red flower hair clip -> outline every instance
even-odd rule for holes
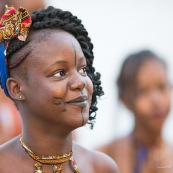
[[[6,40],[5,41],[9,40],[14,37],[15,37],[22,41],[25,41],[28,35],[30,26],[31,26],[32,20],[29,14],[25,9],[21,7],[17,10],[13,7],[10,7],[6,6],[6,11],[4,15],[2,17],[0,21],[0,41]]]

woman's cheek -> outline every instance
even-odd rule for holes
[[[67,82],[63,81],[58,81],[55,85],[55,83],[51,86],[53,93],[52,93],[54,97],[60,98],[64,98],[68,91],[68,89],[69,87]]]
[[[93,92],[94,88],[93,90],[93,84],[90,78],[88,77],[86,77],[86,82],[85,80],[86,86],[86,88],[90,96],[91,95],[92,95],[94,91]]]
[[[136,111],[137,115],[142,115],[140,116],[144,115],[147,115],[150,108],[149,107],[149,101],[148,101],[144,99],[137,99],[134,106]]]

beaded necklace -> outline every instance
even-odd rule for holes
[[[51,165],[53,169],[53,173],[64,173],[62,169],[64,163],[68,161],[70,161],[73,168],[76,173],[80,173],[80,172],[75,161],[73,157],[73,152],[71,151],[65,154],[56,156],[38,156],[31,150],[27,147],[23,140],[22,136],[20,136],[20,142],[22,146],[30,157],[36,161],[34,165],[34,173],[42,173],[43,171],[42,166],[43,168],[43,164],[47,165]]]

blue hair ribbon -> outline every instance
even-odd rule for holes
[[[8,78],[8,73],[7,68],[6,57],[4,51],[5,53],[5,43],[3,42],[0,43],[1,44],[0,47],[0,83],[2,88],[7,96],[10,97],[7,89],[6,82]]]

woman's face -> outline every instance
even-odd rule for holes
[[[137,82],[136,95],[134,99],[133,106],[133,110],[135,114],[136,121],[138,124],[138,122],[146,128],[156,131],[161,130],[161,128],[168,114],[170,108],[171,100],[171,94],[170,96],[171,87],[168,81],[166,69],[165,68],[159,61],[155,60],[148,60],[141,65],[138,71],[137,78]]]
[[[42,121],[50,123],[56,123],[58,126],[75,128],[83,125],[87,123],[89,115],[89,108],[91,103],[93,90],[93,85],[91,79],[87,76],[86,69],[86,60],[79,44],[77,40],[73,36],[66,32],[60,31],[53,31],[47,36],[41,40],[36,43],[34,43],[33,50],[30,57],[27,58],[28,63],[27,72],[27,79],[23,87],[23,93],[26,100],[24,101],[26,102],[25,111],[30,114],[37,119],[39,118]]]

